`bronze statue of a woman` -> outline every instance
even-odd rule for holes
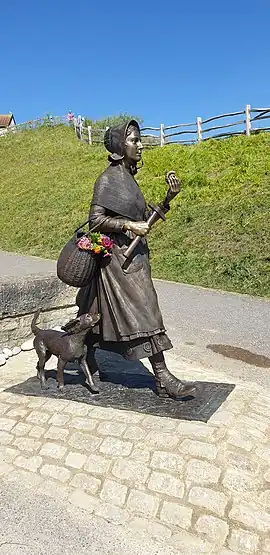
[[[114,241],[113,253],[110,259],[104,259],[94,281],[87,287],[80,289],[77,298],[80,314],[90,311],[100,312],[101,316],[99,323],[88,339],[88,347],[89,367],[93,366],[95,347],[119,353],[128,360],[149,358],[156,380],[157,395],[181,398],[195,394],[195,387],[191,384],[185,384],[171,374],[166,365],[163,351],[173,348],[171,342],[166,334],[156,294],[152,280],[146,236],[150,228],[147,218],[149,214],[144,197],[134,177],[137,171],[137,165],[142,155],[142,147],[139,124],[134,120],[131,121],[108,129],[105,134],[104,143],[109,153],[109,166],[96,181],[90,210],[90,228],[95,226]],[[162,206],[163,212],[169,211],[169,202],[180,190],[179,182],[172,172],[167,179],[169,190],[165,202]],[[125,252],[135,236],[140,236],[140,241],[126,264]]]

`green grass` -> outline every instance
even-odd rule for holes
[[[269,220],[270,198],[270,134],[266,133],[249,137],[238,137],[220,141],[213,140],[189,147],[175,145],[146,150],[144,154],[145,167],[138,173],[138,180],[147,200],[160,201],[166,193],[164,177],[166,171],[173,169],[182,180],[182,192],[173,202],[165,224],[159,222],[149,237],[153,275],[155,277],[255,295],[270,296],[270,225]],[[61,248],[76,227],[87,218],[93,183],[107,164],[107,154],[102,146],[89,146],[77,140],[72,129],[62,126],[54,128],[41,128],[0,139],[0,185],[1,195],[0,218],[0,247],[5,250],[39,256],[56,258]]]

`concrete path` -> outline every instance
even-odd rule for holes
[[[155,280],[155,284],[158,294],[160,304],[166,326],[174,345],[174,350],[188,359],[223,372],[229,371],[234,377],[240,377],[244,380],[252,380],[270,388],[270,301],[248,296],[212,290],[194,286]],[[234,358],[228,358],[211,350],[210,345],[230,346]],[[239,353],[235,348],[240,348],[248,351],[246,354],[249,364],[238,359]],[[240,357],[244,354],[240,352]]]
[[[35,374],[36,354],[31,351],[10,359],[0,370],[0,484],[1,513],[0,526],[0,555],[60,554],[75,555],[101,553],[123,555],[130,553],[145,555],[195,555],[202,553],[217,555],[233,555],[245,553],[270,554],[270,390],[248,382],[237,381],[228,374],[204,369],[168,352],[167,360],[172,371],[181,378],[204,381],[224,381],[236,383],[235,389],[207,423],[182,421],[108,408],[96,407],[62,399],[16,395],[7,390],[11,386],[27,379]],[[48,368],[55,368],[55,359],[48,362]]]

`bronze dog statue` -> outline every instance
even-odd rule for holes
[[[86,383],[89,387],[92,393],[98,393],[99,391],[94,382],[86,360],[87,352],[87,348],[84,342],[86,334],[96,325],[100,318],[100,314],[92,314],[86,313],[68,322],[66,325],[62,326],[63,332],[50,329],[40,329],[36,324],[40,313],[39,309],[34,316],[31,325],[31,330],[35,336],[34,341],[34,347],[38,355],[37,370],[37,375],[40,380],[41,388],[46,388],[45,364],[53,354],[58,357],[57,372],[58,390],[63,390],[64,386],[63,371],[67,362],[73,362],[77,360],[83,370],[86,377]]]

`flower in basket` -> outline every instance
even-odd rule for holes
[[[94,254],[98,254],[104,257],[110,257],[111,253],[114,243],[109,237],[98,232],[90,233],[89,236],[83,236],[77,241],[77,245],[79,249],[85,250]]]

